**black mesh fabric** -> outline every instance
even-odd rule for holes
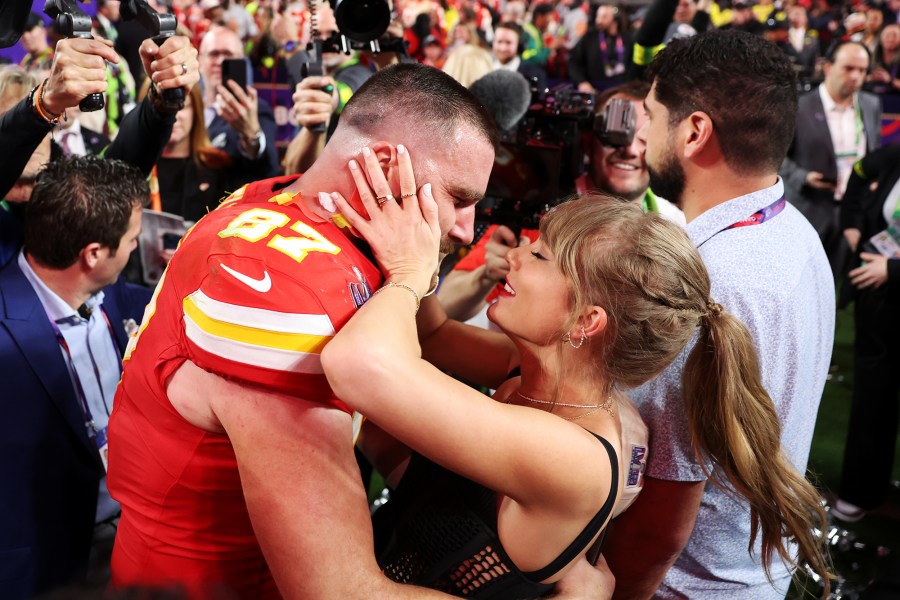
[[[496,534],[497,497],[495,493],[416,455],[412,460],[400,484],[388,503],[378,510],[373,517],[379,563],[388,577],[395,581],[433,588],[456,596],[476,599],[513,600],[538,597],[552,590],[552,585],[532,581],[516,568],[503,549]]]

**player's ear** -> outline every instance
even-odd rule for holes
[[[385,177],[394,193],[399,198],[399,175],[397,169],[397,150],[395,145],[385,141],[380,141],[374,143],[370,146],[384,173]]]

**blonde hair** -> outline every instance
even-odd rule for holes
[[[607,311],[608,327],[589,346],[596,371],[602,374],[609,387],[634,388],[661,374],[697,333],[697,339],[683,370],[683,396],[694,450],[702,466],[710,458],[727,480],[713,482],[744,497],[750,506],[751,536],[748,550],[752,551],[757,536],[761,536],[762,560],[768,577],[770,561],[776,552],[786,564],[795,567],[804,559],[827,583],[830,576],[822,540],[814,534],[814,526],[824,531],[825,517],[815,488],[795,470],[781,450],[780,425],[774,404],[763,386],[757,354],[747,327],[710,300],[710,278],[696,249],[681,228],[655,214],[644,214],[634,203],[624,203],[611,196],[596,194],[565,202],[551,210],[541,221],[541,238],[550,249],[570,285],[572,316],[561,332],[568,331],[585,308],[597,304]],[[798,542],[800,557],[795,560],[785,538]]]
[[[40,83],[35,75],[19,67],[11,67],[0,70],[0,114],[6,111],[27,96],[31,89]]]
[[[476,81],[493,70],[493,58],[489,51],[485,49],[472,44],[464,44],[451,51],[446,60],[442,70],[467,88]]]

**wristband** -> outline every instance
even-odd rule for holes
[[[53,114],[43,106],[43,95],[47,79],[36,86],[30,93],[28,102],[33,112],[42,120],[51,126],[59,124],[61,118],[65,116],[65,110],[60,114]]]

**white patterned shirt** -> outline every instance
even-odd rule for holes
[[[784,196],[781,178],[771,187],[720,204],[691,221],[685,229],[698,247],[712,281],[712,298],[748,326],[759,355],[764,386],[774,401],[782,428],[782,448],[797,470],[805,472],[816,416],[830,362],[835,320],[834,282],[825,252],[814,229],[790,203],[778,215],[754,226],[726,229]],[[657,597],[755,600],[784,598],[790,582],[789,574],[778,560],[771,567],[775,588],[768,582],[759,561],[759,541],[753,557],[746,552],[751,534],[748,504],[733,500],[709,483],[704,492],[693,533],[680,557],[666,575]],[[667,481],[702,481],[706,478],[693,453],[681,389],[681,373],[692,344],[655,380],[635,389],[630,395],[650,430],[650,446],[647,476]]]

